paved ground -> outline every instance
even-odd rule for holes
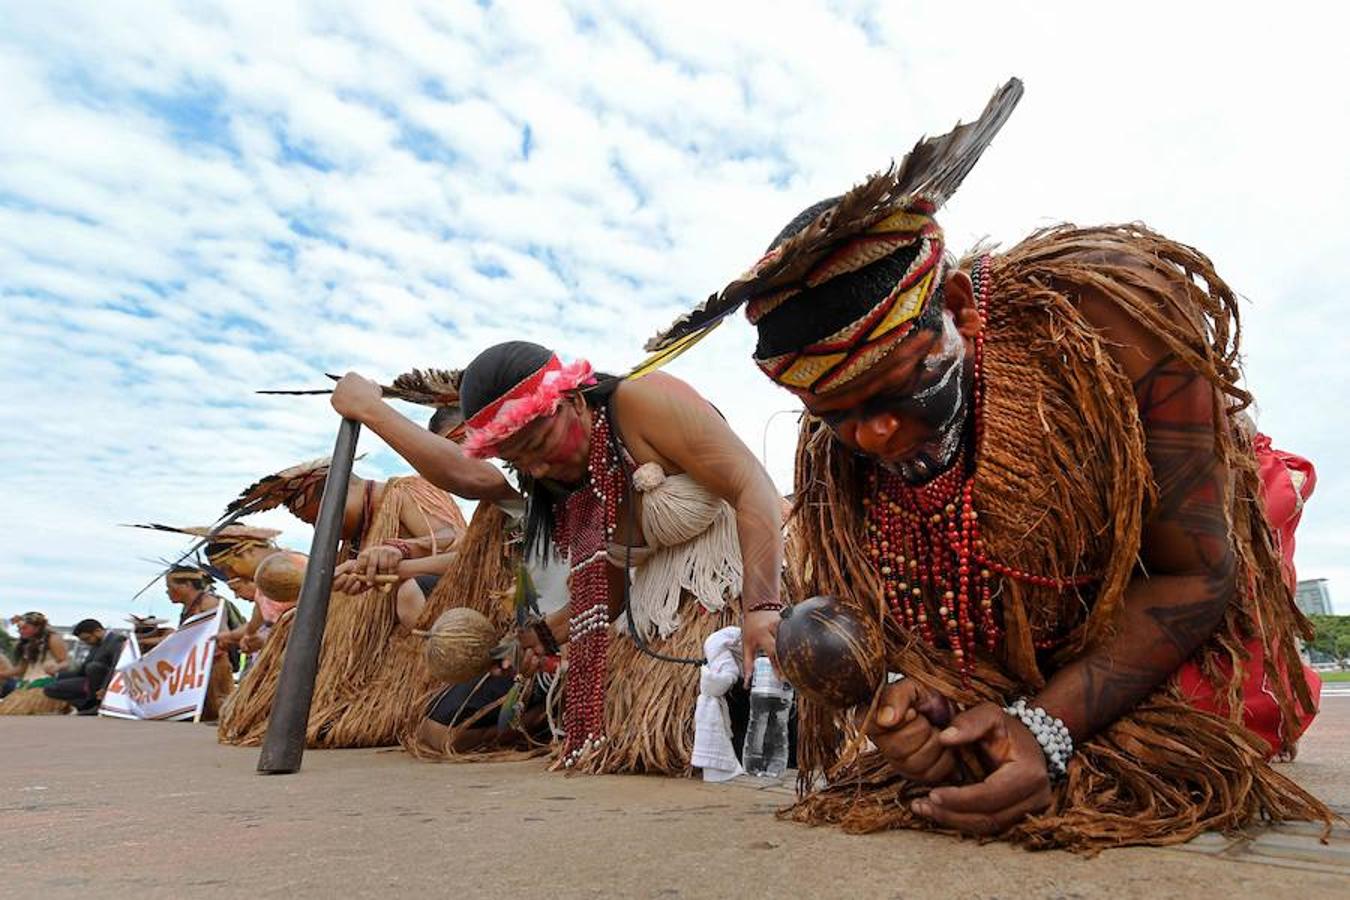
[[[1182,849],[1117,849],[1090,860],[914,833],[857,837],[777,822],[771,814],[787,800],[786,787],[749,782],[726,785],[636,777],[564,778],[535,763],[456,765],[421,764],[395,751],[311,751],[298,775],[265,777],[254,774],[256,751],[219,747],[207,726],[68,718],[0,719],[0,884],[5,894],[27,898],[100,897],[350,897],[392,895],[515,898],[625,897],[664,898],[795,896],[920,897],[1279,897],[1350,896],[1350,830],[1340,828],[1328,846],[1303,826],[1267,830],[1238,841],[1211,834]],[[1350,697],[1330,697],[1291,771],[1301,781],[1350,817]]]

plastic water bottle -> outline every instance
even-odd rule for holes
[[[742,753],[742,764],[747,773],[755,776],[777,778],[786,770],[789,753],[789,718],[793,695],[792,689],[775,674],[770,660],[764,655],[755,659],[752,677],[749,720]]]

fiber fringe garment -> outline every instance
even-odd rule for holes
[[[52,699],[46,696],[42,687],[33,687],[14,691],[0,702],[0,716],[24,716],[65,714],[71,711],[72,707],[64,701]]]
[[[1251,401],[1239,384],[1237,299],[1201,253],[1137,225],[1081,229],[1066,225],[1040,231],[994,259],[985,343],[985,438],[978,450],[973,497],[990,555],[1001,563],[1066,581],[1083,573],[1100,576],[1089,595],[1003,579],[996,583],[1007,633],[997,659],[981,652],[968,687],[951,656],[903,633],[886,612],[877,577],[867,558],[862,504],[870,464],[836,443],[818,419],[805,418],[798,447],[796,520],[793,535],[802,595],[832,594],[886,623],[888,669],[900,671],[965,706],[1035,692],[1052,670],[1110,635],[1119,615],[1155,490],[1131,383],[1075,304],[1080,290],[1096,291],[1158,338],[1178,359],[1214,385],[1230,418]],[[1234,475],[1227,511],[1238,562],[1239,595],[1196,658],[1232,713],[1224,719],[1183,703],[1174,678],[1109,728],[1080,744],[1049,810],[1022,822],[1003,837],[1028,847],[1093,851],[1119,845],[1181,843],[1210,828],[1229,831],[1264,820],[1330,820],[1329,809],[1268,765],[1266,743],[1240,724],[1246,639],[1259,638],[1268,660],[1282,660],[1291,673],[1300,673],[1295,639],[1311,629],[1295,606],[1262,510],[1256,462],[1249,445],[1234,427],[1216,434],[1216,452]],[[847,717],[801,702],[800,800],[782,815],[800,822],[836,824],[853,833],[932,825],[911,816],[907,803],[927,790],[893,774],[876,750],[854,751]],[[1271,683],[1289,734],[1296,734],[1296,709],[1313,710],[1307,685],[1299,678]],[[1034,647],[1052,641],[1046,670]]]
[[[390,686],[420,663],[421,641],[399,635],[393,594],[372,589],[353,595],[335,593],[330,601],[307,731],[307,746],[335,748],[395,745],[404,710],[396,693],[388,693]],[[220,721],[219,738],[225,744],[258,745],[264,736],[294,615],[287,615],[279,622],[225,710]],[[418,476],[388,479],[381,501],[361,537],[361,547],[374,546],[401,535],[401,516],[407,504],[414,506],[426,519],[431,531],[452,527],[465,528],[462,515],[450,496]],[[353,556],[348,546],[340,555],[341,560]]]
[[[514,624],[511,601],[515,570],[519,561],[519,543],[508,539],[514,529],[510,516],[494,503],[479,502],[465,533],[458,543],[455,562],[437,582],[417,623],[418,629],[428,629],[445,610],[458,607],[470,607],[486,615],[500,636],[505,636]],[[399,743],[412,755],[421,759],[463,759],[477,754],[456,754],[450,751],[438,752],[419,743],[417,733],[432,702],[446,687],[427,672],[424,653],[425,639],[411,638],[417,642],[416,662],[409,677],[397,689],[402,718],[398,734]]]
[[[734,513],[730,506],[687,475],[667,476],[657,464],[639,466],[631,476],[640,501],[640,522],[647,547],[637,548],[631,594],[635,623],[654,652],[686,659],[699,659],[708,636],[738,619],[734,608],[742,591],[742,566]],[[641,652],[630,633],[625,615],[612,626],[605,708],[607,742],[580,760],[576,768],[591,773],[636,773],[688,775],[694,740],[694,716],[700,681],[699,667],[662,661]],[[623,563],[624,550],[611,545],[607,554],[612,562]]]
[[[743,576],[734,509],[687,475],[666,476],[659,464],[649,463],[637,468],[631,479],[641,499],[642,532],[648,546],[632,550],[633,573],[630,598],[635,624],[644,637],[669,638],[680,625],[678,612],[682,596],[689,593],[707,612],[716,613],[740,595]],[[609,554],[612,565],[624,566],[627,551],[620,547],[611,547]]]

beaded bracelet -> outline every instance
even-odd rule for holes
[[[384,545],[396,550],[403,559],[407,559],[411,554],[411,546],[408,541],[396,538],[385,540]]]
[[[1010,706],[1004,707],[1004,712],[1020,720],[1036,738],[1046,758],[1048,770],[1052,784],[1061,780],[1067,775],[1067,764],[1074,751],[1072,737],[1061,719],[1053,716],[1042,707],[1029,707],[1025,698],[1019,698]]]
[[[780,611],[784,608],[784,604],[780,601],[768,601],[755,604],[744,610],[745,614],[766,611]]]

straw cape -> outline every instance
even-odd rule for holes
[[[1088,571],[1101,575],[1092,603],[1072,592],[1002,578],[999,586],[1007,636],[997,655],[981,654],[967,685],[951,655],[901,634],[886,611],[877,575],[867,556],[863,500],[870,463],[841,447],[817,418],[804,419],[798,450],[794,547],[803,594],[830,594],[887,624],[887,664],[964,705],[1032,693],[1046,678],[1035,642],[1055,635],[1049,656],[1057,666],[1107,637],[1119,619],[1126,586],[1134,571],[1143,525],[1156,493],[1131,383],[1077,307],[1077,296],[1094,291],[1138,323],[1224,396],[1230,420],[1252,399],[1239,383],[1237,299],[1204,255],[1138,225],[1081,229],[1066,225],[1039,232],[993,258],[985,344],[985,431],[974,476],[974,501],[991,555],[1011,567],[1061,578]],[[1226,509],[1238,562],[1239,596],[1198,656],[1203,671],[1232,711],[1226,719],[1186,703],[1172,680],[1115,723],[1079,746],[1049,810],[1014,827],[1005,837],[1032,848],[1063,847],[1087,852],[1122,844],[1179,844],[1206,830],[1233,830],[1264,820],[1331,820],[1327,808],[1269,765],[1265,742],[1242,726],[1241,693],[1249,640],[1259,640],[1267,659],[1301,674],[1295,639],[1310,632],[1290,593],[1262,510],[1256,461],[1239,428],[1219,428],[1215,438],[1218,457],[1235,476]],[[907,801],[927,790],[896,775],[877,752],[845,753],[850,727],[848,717],[802,702],[801,799],[785,815],[800,822],[836,824],[855,832],[931,825],[912,816]],[[1300,674],[1269,681],[1292,735],[1299,710],[1312,711],[1312,698]]]
[[[14,691],[0,702],[0,716],[21,716],[66,714],[73,708],[64,701],[52,699],[46,696],[42,687],[33,687]]]
[[[417,629],[427,630],[445,610],[457,607],[468,607],[485,614],[500,637],[505,637],[514,626],[511,601],[513,575],[520,561],[520,542],[510,516],[494,503],[480,502],[463,537],[458,544],[455,564],[438,580],[417,623]],[[423,637],[408,636],[415,643],[416,660],[408,677],[396,686],[403,717],[398,733],[399,741],[408,752],[421,759],[468,760],[482,758],[476,754],[458,754],[447,750],[439,752],[423,745],[417,740],[417,733],[433,701],[447,686],[432,677],[425,662]]]
[[[400,637],[392,594],[373,589],[353,595],[335,593],[330,602],[307,732],[308,747],[388,746],[395,743],[403,712],[396,695],[388,692],[389,678],[396,679],[418,662],[419,648]],[[223,712],[218,736],[223,743],[257,745],[264,735],[293,619],[289,614],[281,619]],[[449,495],[417,476],[388,479],[379,505],[366,524],[358,545],[373,546],[401,535],[403,512],[410,505],[421,513],[431,531],[447,528],[464,529],[463,516]],[[328,460],[319,460],[264,479],[249,488],[232,507],[243,501],[252,509],[278,505],[297,491],[312,493],[314,471],[327,468]],[[340,548],[339,559],[355,557],[350,543]]]

